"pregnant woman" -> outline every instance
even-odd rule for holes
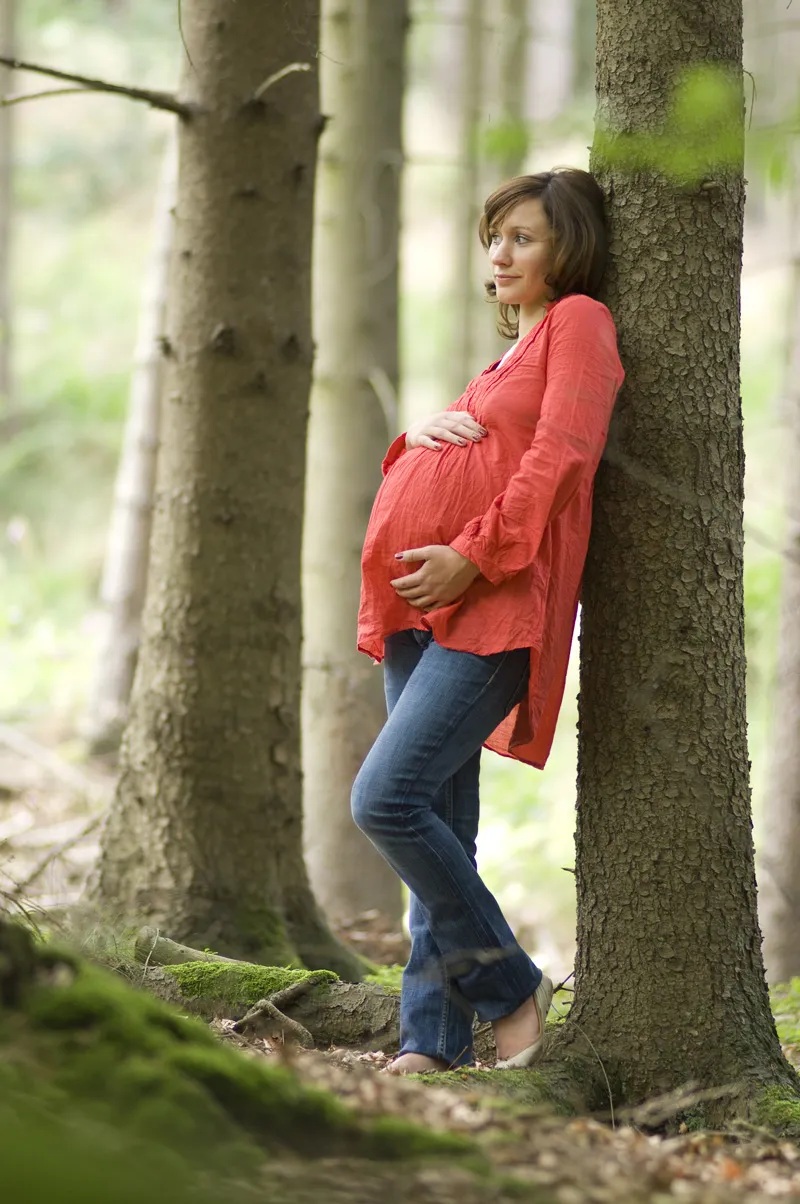
[[[484,370],[449,409],[409,428],[388,449],[364,544],[357,646],[383,665],[388,719],[357,775],[352,794],[353,818],[410,889],[411,954],[401,983],[401,1052],[388,1069],[395,1073],[438,1071],[471,1063],[473,1017],[492,1022],[500,1068],[530,1066],[540,1055],[553,984],[525,953],[476,869],[480,759],[482,746],[542,769],[549,754],[563,692],[590,528],[593,483],[622,374],[612,316],[596,299],[607,254],[602,194],[592,175],[574,168],[514,178],[488,197],[479,229],[494,275],[488,290],[499,303],[499,329],[514,343],[501,359]]]

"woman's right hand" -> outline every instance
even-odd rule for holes
[[[470,441],[478,441],[489,433],[468,412],[444,411],[422,420],[411,426],[406,433],[406,449],[410,450],[417,447],[423,447],[433,450],[442,450],[439,440],[464,446]]]

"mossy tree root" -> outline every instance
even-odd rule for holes
[[[263,1150],[309,1157],[356,1157],[379,1161],[433,1156],[483,1161],[472,1141],[456,1135],[432,1133],[394,1117],[362,1120],[331,1095],[303,1084],[285,1067],[264,1059],[247,1058],[222,1043],[203,1025],[181,1016],[120,979],[65,950],[35,945],[25,930],[0,920],[0,1130],[12,1133],[22,1106],[48,1124],[68,1115],[73,1132],[85,1132],[91,1142],[119,1151],[121,1138],[127,1151],[137,1141],[140,1151],[162,1147],[161,1161],[169,1170],[180,1159],[185,1172],[235,1169],[236,1179],[263,1172]]]
[[[340,982],[330,971],[311,972],[233,962],[198,962],[182,962],[171,966],[148,965],[142,976],[142,985],[159,998],[206,1020],[222,1017],[239,1021],[262,1001],[312,977],[316,982],[312,988],[279,1006],[283,1015],[308,1031],[317,1047],[336,1045],[391,1052],[397,1048],[399,1037],[399,998],[378,986]]]

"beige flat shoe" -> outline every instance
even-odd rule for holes
[[[544,1047],[545,1021],[551,1005],[554,990],[552,981],[544,974],[533,997],[540,1020],[540,1035],[536,1042],[522,1050],[511,1058],[498,1060],[495,1065],[495,1069],[507,1069],[526,1068],[532,1066],[541,1056]]]

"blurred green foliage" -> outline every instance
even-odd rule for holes
[[[738,170],[741,166],[744,148],[743,137],[744,100],[742,81],[729,70],[712,64],[698,64],[677,80],[664,123],[661,129],[618,131],[599,124],[596,131],[593,151],[596,164],[627,171],[654,171],[685,186],[710,178],[717,171]],[[796,106],[777,126],[769,127],[756,124],[750,131],[748,151],[752,165],[774,185],[779,186],[787,182],[790,168],[790,136],[798,130],[798,112]]]

